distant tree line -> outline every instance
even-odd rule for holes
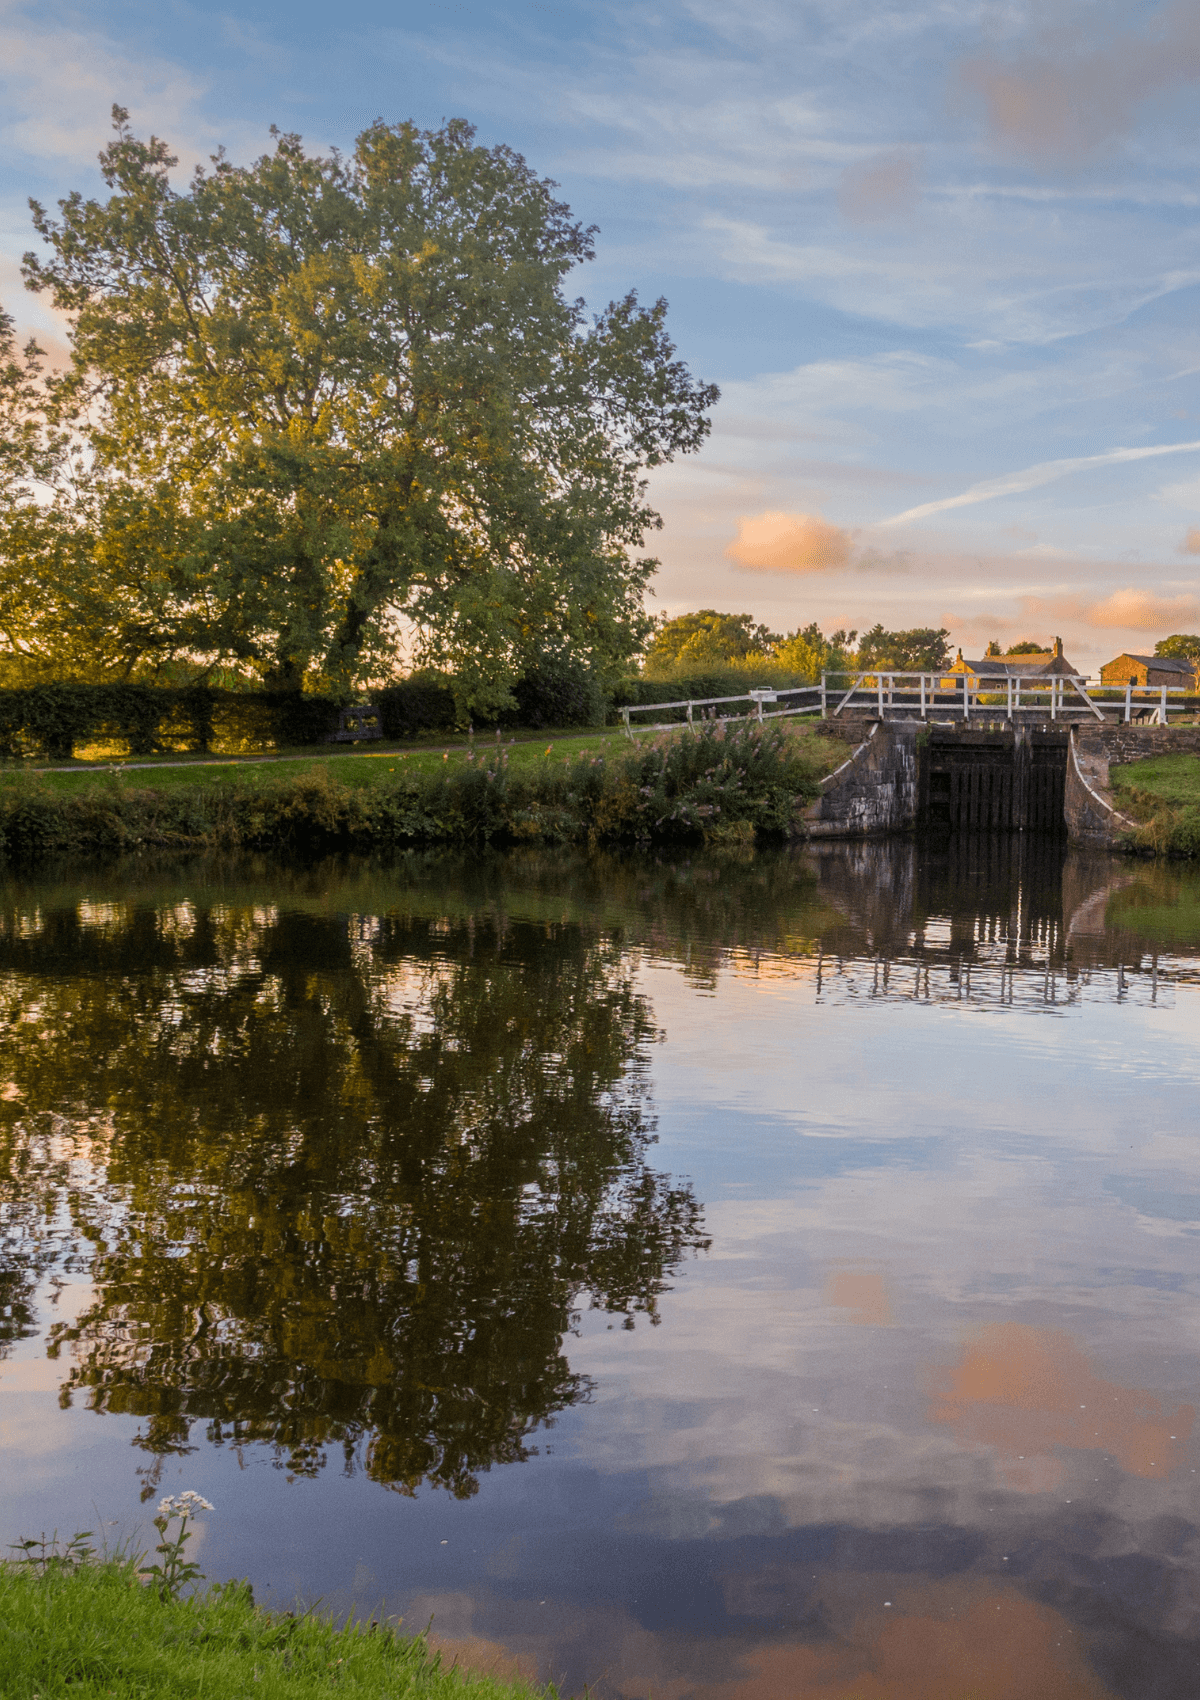
[[[802,682],[817,682],[822,673],[874,667],[903,671],[934,671],[949,665],[948,630],[928,628],[889,631],[879,623],[866,632],[838,629],[826,636],[815,622],[787,634],[775,633],[746,614],[732,614],[706,609],[660,620],[645,651],[644,670],[649,677],[682,675],[722,666],[746,667],[759,663],[794,674]]]

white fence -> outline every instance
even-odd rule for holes
[[[1011,719],[1023,712],[1042,712],[1051,720],[1089,715],[1102,722],[1108,715],[1125,722],[1149,716],[1156,724],[1167,725],[1169,707],[1191,707],[1198,699],[1189,690],[1157,686],[1105,687],[1080,675],[951,673],[879,672],[864,670],[857,673],[822,674],[822,713],[835,717],[846,707],[874,709],[881,717],[913,709],[922,720],[934,713],[964,718],[993,716]],[[848,688],[832,682],[850,680]]]
[[[1200,699],[1191,691],[1163,686],[1103,686],[1080,675],[883,672],[865,670],[855,673],[823,673],[819,685],[795,687],[762,687],[734,696],[621,706],[620,712],[626,733],[632,737],[631,716],[685,709],[687,725],[694,725],[698,710],[702,719],[718,718],[716,711],[738,702],[753,704],[748,713],[728,718],[770,719],[809,714],[835,719],[845,708],[874,710],[882,720],[914,714],[919,718],[1014,718],[1020,714],[1041,711],[1051,721],[1089,716],[1103,722],[1107,716],[1129,724],[1135,715],[1168,725],[1168,709],[1195,707]],[[767,712],[766,705],[794,698],[807,700]],[[651,723],[646,730],[664,730],[679,721]]]
[[[686,709],[686,724],[694,725],[696,710],[701,710],[703,719],[719,718],[704,711],[736,703],[749,702],[755,706],[746,714],[727,718],[754,718],[760,722],[770,719],[802,714],[825,714],[826,693],[823,685],[787,688],[760,687],[736,696],[704,699],[682,699],[678,701],[622,706],[620,710],[626,733],[632,737],[631,715]],[[810,702],[768,712],[765,705],[778,702],[782,697],[812,697]],[[645,728],[649,730],[667,729],[680,722],[663,722]]]

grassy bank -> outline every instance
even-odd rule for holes
[[[1163,854],[1189,856],[1200,854],[1200,757],[1189,754],[1167,754],[1139,762],[1111,767],[1109,782],[1119,809],[1140,824],[1138,846]]]
[[[256,1608],[248,1587],[231,1583],[192,1600],[166,1601],[136,1579],[132,1565],[110,1562],[49,1569],[41,1576],[31,1565],[0,1565],[0,1694],[25,1700],[211,1700],[286,1700],[337,1693],[341,1700],[397,1700],[409,1696],[437,1700],[531,1700],[535,1690],[441,1667],[420,1637],[404,1638],[386,1627],[355,1625],[340,1629],[317,1617],[270,1614]]]
[[[820,737],[812,726],[719,724],[634,740],[610,733],[556,743],[512,745],[484,741],[454,750],[332,756],[306,761],[11,774],[0,777],[0,854],[12,863],[51,855],[163,848],[374,848],[487,843],[626,843],[749,838],[787,833],[797,806],[816,795],[820,777],[845,756],[844,746]]]

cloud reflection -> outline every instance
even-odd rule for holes
[[[807,1566],[783,1566],[736,1578],[731,1615],[775,1618],[776,1628],[714,1636],[708,1628],[685,1633],[648,1627],[630,1609],[580,1606],[568,1601],[429,1595],[411,1601],[411,1622],[432,1615],[431,1643],[446,1665],[508,1679],[557,1680],[586,1671],[588,1692],[636,1700],[650,1692],[664,1700],[917,1700],[1108,1700],[1112,1693],[1091,1669],[1084,1638],[1061,1612],[1025,1597],[1014,1585],[971,1576],[929,1579],[870,1572],[810,1574]],[[752,1595],[765,1584],[769,1610],[756,1610]],[[789,1627],[779,1634],[781,1614]]]
[[[930,1421],[952,1427],[963,1445],[996,1447],[1004,1480],[1017,1491],[1036,1492],[1052,1490],[1062,1478],[1064,1465],[1054,1454],[1058,1447],[1097,1451],[1113,1457],[1125,1472],[1144,1478],[1165,1479],[1180,1460],[1194,1421],[1194,1408],[1183,1404],[1167,1417],[1159,1400],[1147,1390],[1123,1386],[1100,1377],[1068,1333],[1014,1323],[988,1325],[963,1349],[958,1362],[939,1373],[929,1411]]]
[[[847,1268],[833,1270],[826,1281],[825,1300],[828,1305],[846,1310],[849,1314],[840,1319],[854,1325],[891,1326],[893,1321],[891,1304],[883,1277],[877,1273]]]
[[[1090,1670],[1078,1637],[1060,1613],[1025,1598],[1010,1588],[970,1581],[934,1582],[897,1587],[877,1578],[877,1602],[861,1611],[833,1637],[813,1642],[785,1642],[757,1648],[745,1655],[742,1675],[696,1689],[697,1700],[831,1700],[1010,1700],[1104,1700],[1109,1692]],[[860,1578],[864,1592],[870,1579]]]

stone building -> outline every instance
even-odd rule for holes
[[[1172,689],[1196,690],[1198,685],[1198,663],[1192,660],[1152,655],[1141,655],[1124,652],[1100,668],[1100,676],[1102,684],[1122,687],[1131,682],[1136,685],[1158,687],[1165,685]]]

